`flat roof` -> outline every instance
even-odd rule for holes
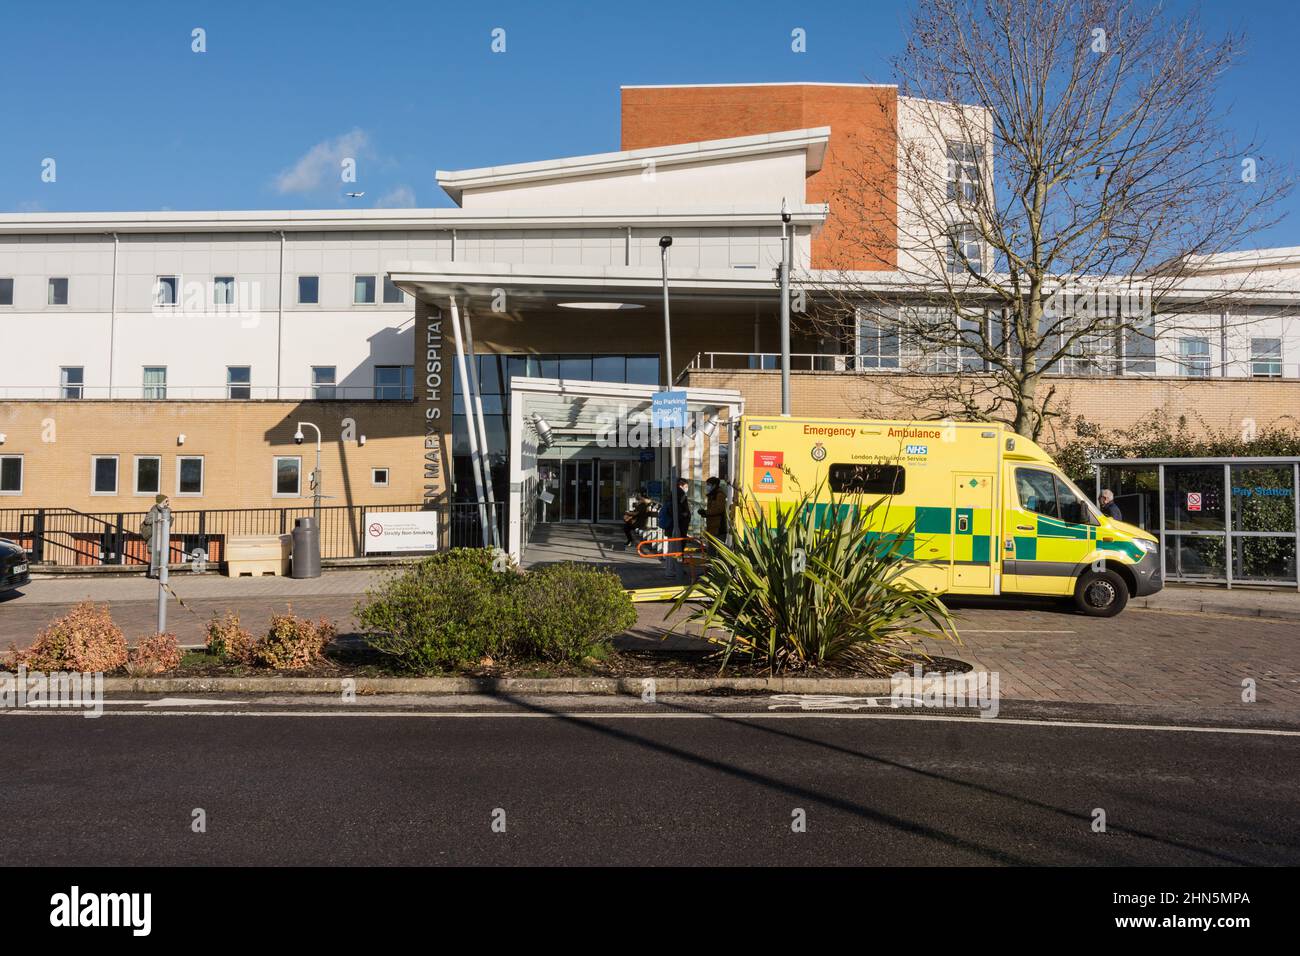
[[[773,81],[767,82],[711,83],[677,84],[621,84],[619,89],[654,89],[699,88],[756,87],[797,86],[878,88],[898,88],[896,83],[874,83],[815,81]]]
[[[73,212],[0,214],[0,235],[99,234],[152,234],[210,232],[300,232],[478,228],[541,229],[570,226],[575,228],[672,225],[738,225],[775,222],[778,213],[768,206],[748,205],[682,205],[678,206],[607,208],[503,208],[479,211],[456,208],[299,210]],[[792,203],[793,220],[802,224],[821,224],[828,214],[827,204]]]

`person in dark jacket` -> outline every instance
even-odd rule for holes
[[[1103,489],[1098,503],[1103,514],[1112,519],[1122,521],[1123,517],[1122,512],[1118,505],[1115,503],[1113,490],[1108,489]]]
[[[683,538],[688,536],[691,522],[691,508],[688,492],[689,482],[684,478],[678,478],[677,483],[677,530],[674,537]]]
[[[637,533],[645,529],[651,510],[651,503],[644,491],[639,491],[631,507],[624,515],[624,529],[628,545],[635,544],[634,539]]]
[[[709,478],[705,485],[706,495],[705,507],[698,512],[705,520],[705,531],[715,538],[724,539],[727,533],[727,509],[726,494],[722,489],[720,480],[717,476]]]

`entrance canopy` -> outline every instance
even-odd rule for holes
[[[743,396],[736,390],[684,389],[687,415],[683,429],[655,428],[652,410],[654,396],[663,390],[654,386],[517,377],[512,380],[510,411],[508,549],[515,561],[521,561],[535,522],[565,517],[567,503],[573,520],[620,520],[631,495],[639,491],[665,491],[671,468],[694,483],[715,475],[730,478],[734,463],[728,454],[743,406]],[[588,487],[591,497],[584,502],[578,498]]]

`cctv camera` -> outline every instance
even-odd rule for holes
[[[304,440],[304,435],[300,429],[296,431],[293,437],[295,444],[301,445]]]

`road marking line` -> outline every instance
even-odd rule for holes
[[[587,720],[614,719],[687,720],[691,719],[756,720],[892,720],[938,722],[955,722],[983,726],[1009,725],[1060,728],[1269,736],[1300,737],[1300,730],[1138,724],[1017,718],[911,714],[798,712],[675,713],[585,712],[542,713],[532,712],[442,712],[335,710],[264,712],[258,711],[182,711],[141,710],[104,712],[103,716],[194,717],[312,717],[316,718],[367,717],[446,719],[553,719],[559,717]],[[0,714],[44,716],[59,715],[85,716],[82,708],[68,708],[60,710],[16,709],[0,710]]]
[[[1078,632],[1074,630],[1056,630],[1034,629],[1021,630],[1001,629],[973,629],[958,627],[958,634],[1073,634]]]

